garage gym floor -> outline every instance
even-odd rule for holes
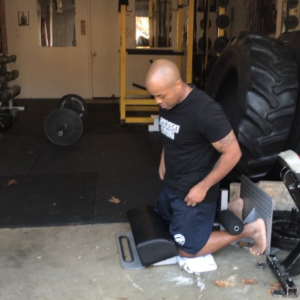
[[[157,170],[162,142],[159,133],[148,133],[146,126],[120,126],[118,104],[89,104],[89,112],[84,122],[84,131],[80,140],[74,145],[64,148],[51,144],[44,135],[43,124],[46,117],[56,107],[57,101],[49,99],[44,101],[30,100],[18,100],[16,105],[24,105],[27,109],[20,113],[18,122],[7,132],[0,136],[1,145],[0,150],[0,200],[0,300],[103,300],[126,299],[132,300],[219,299],[273,299],[270,290],[277,281],[270,269],[260,270],[256,268],[256,262],[265,262],[265,256],[254,256],[246,249],[228,246],[213,255],[218,266],[217,270],[203,273],[198,277],[182,270],[176,265],[154,267],[138,270],[126,270],[121,268],[115,235],[118,231],[130,231],[129,225],[126,221],[126,210],[141,204],[154,204],[162,186],[157,175]],[[284,259],[289,253],[281,250],[275,253],[280,260]],[[300,278],[293,278],[296,285],[300,286]],[[223,287],[216,285],[216,280],[220,283]]]

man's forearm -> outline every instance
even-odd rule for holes
[[[232,170],[239,160],[241,155],[240,156],[240,151],[236,151],[232,153],[223,153],[218,160],[211,171],[198,185],[207,190],[211,189],[210,188],[221,180]]]

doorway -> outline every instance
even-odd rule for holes
[[[103,1],[95,0],[90,0],[91,32],[91,54],[92,88],[92,95],[93,99],[98,98],[108,98],[119,97],[119,46],[120,42],[119,23],[118,0]]]

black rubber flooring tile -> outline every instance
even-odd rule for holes
[[[67,147],[63,147],[55,145],[49,142],[32,171],[33,174],[60,173],[65,173],[98,172],[98,171],[115,174],[121,170],[129,170],[139,168],[147,168],[156,165],[143,133],[129,133],[127,134],[83,134],[79,141],[75,144]]]
[[[94,207],[96,179],[96,173],[82,173],[80,174],[59,174],[33,175],[9,177],[0,177],[0,227],[4,228],[67,225],[92,223],[94,216]]]
[[[20,175],[24,175],[29,174],[41,154],[47,143],[47,139],[45,136],[37,135],[0,135],[0,176]]]
[[[18,116],[16,120],[14,120],[12,128],[7,131],[6,135],[18,135],[22,134],[29,135],[44,135],[44,122],[48,114],[55,109],[56,109],[59,101],[58,99],[28,99],[24,100],[20,99],[16,99],[14,102],[14,106],[25,106],[25,111],[19,111]]]
[[[147,142],[153,158],[157,166],[159,166],[162,151],[163,147],[163,138],[160,132],[145,132],[145,137]]]
[[[159,179],[157,167],[144,168],[132,169],[129,171],[122,169],[114,174],[106,174],[100,171],[97,175],[95,214],[95,223],[110,222],[128,222],[126,212],[130,209],[142,205],[155,205],[158,197],[163,187],[163,182]]]

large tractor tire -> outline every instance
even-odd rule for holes
[[[289,150],[289,149],[293,150],[300,155],[300,91],[298,94],[295,114],[288,139],[286,145],[284,146],[284,150]],[[292,49],[294,58],[298,66],[298,81],[300,84],[300,31],[293,32],[287,32],[282,34],[278,39],[282,43],[289,48]]]
[[[239,174],[244,174],[250,178],[263,178],[276,161],[278,156],[288,139],[294,116],[298,91],[297,64],[293,58],[291,49],[283,45],[277,40],[254,34],[243,32],[232,40],[220,55],[209,76],[205,90],[211,97],[221,104],[231,124],[239,142],[242,152],[242,157],[235,169]]]

